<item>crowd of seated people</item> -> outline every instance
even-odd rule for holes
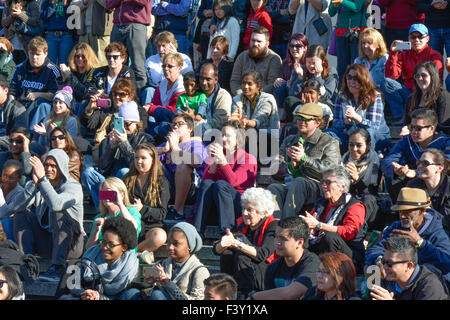
[[[367,25],[372,0],[238,0],[122,1],[7,0],[3,11],[0,46],[0,240],[14,241],[22,253],[50,259],[50,268],[40,273],[39,281],[58,283],[58,299],[105,300],[170,300],[245,299],[253,300],[448,299],[450,284],[450,166],[450,75],[449,44],[437,34],[448,27],[449,2],[420,0],[405,9],[403,1],[376,1],[386,16],[386,27],[378,30]],[[20,279],[6,267],[0,270],[0,299],[26,299]],[[83,265],[82,284],[96,282],[92,267],[97,268],[104,285],[74,290],[60,285],[76,259]],[[220,273],[212,274],[199,255],[204,243],[212,244],[211,252],[220,258]],[[362,292],[356,280],[366,279],[371,266],[379,268],[382,281]],[[76,26],[71,18],[72,6],[80,6],[82,23]],[[168,255],[155,262],[162,250]],[[410,13],[406,21],[398,16]],[[88,218],[88,208],[96,213]],[[88,230],[84,222],[93,220]]]

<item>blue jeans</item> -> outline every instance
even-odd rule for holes
[[[385,80],[382,84],[381,88],[380,88],[385,96],[385,100],[389,105],[393,119],[400,119],[404,116],[405,108],[405,104],[407,99],[411,93],[409,89],[395,80],[390,78],[385,78]]]
[[[336,36],[336,42],[337,64],[337,69],[340,82],[345,74],[346,69],[348,65],[353,64],[354,60],[358,57],[358,41],[351,41],[347,38],[342,36]]]
[[[119,295],[118,300],[141,300],[141,292],[139,289],[135,288],[130,288]]]
[[[175,38],[176,39],[178,43],[178,47],[177,50],[179,53],[183,53],[187,55],[189,55],[189,49],[191,45],[191,43],[188,39],[186,35],[178,34],[174,34]]]
[[[149,86],[141,89],[139,96],[143,105],[144,105],[151,102],[153,98],[154,92],[155,94],[156,88],[154,87]]]
[[[447,91],[450,91],[450,74],[449,74],[446,79],[445,82]]]
[[[289,93],[289,89],[287,86],[287,82],[283,82],[280,87],[274,87],[273,90],[273,94],[277,103],[278,109],[279,110],[283,108],[284,108],[284,101],[286,97],[287,97]],[[283,120],[285,119],[281,119],[279,120]]]
[[[0,222],[7,237],[7,239],[14,241],[15,241],[13,223],[13,218],[9,217],[5,217],[0,220]]]
[[[450,28],[439,28],[437,29],[429,29],[429,35],[430,39],[428,45],[433,49],[441,53],[441,55],[444,55],[444,47],[448,57],[450,54]]]
[[[149,300],[172,300],[172,299],[168,293],[166,291],[158,289],[153,289],[152,292],[151,297],[150,295]]]
[[[48,44],[48,57],[51,62],[58,66],[62,63],[68,64],[68,57],[74,45],[73,39],[71,34],[65,34],[61,36],[47,35],[45,38]]]
[[[28,110],[29,114],[29,128],[30,132],[34,133],[33,126],[40,123],[44,121],[44,120],[49,114],[51,110],[52,106],[51,102],[49,102],[43,99],[40,98],[36,100],[36,104],[34,104],[34,109]]]

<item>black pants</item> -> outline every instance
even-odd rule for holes
[[[42,228],[39,224],[36,214],[33,212],[21,212],[14,215],[14,231],[17,243],[22,252],[26,254],[37,254],[46,258],[51,258],[53,264],[60,265],[64,265],[67,259],[78,259],[82,254],[84,241],[79,224],[66,213],[60,212],[52,212],[52,232]]]
[[[233,229],[235,225],[237,217],[241,216],[241,206],[240,201],[241,197],[240,193],[227,182],[223,180],[215,181],[206,178],[200,185],[197,195],[195,220],[194,224],[199,233],[202,234],[205,230],[207,224],[218,225],[222,234],[224,234],[227,228]]]

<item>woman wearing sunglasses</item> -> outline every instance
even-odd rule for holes
[[[385,148],[391,146],[390,135],[390,130],[386,123],[384,115],[384,104],[382,94],[376,87],[371,78],[369,70],[365,65],[359,64],[353,64],[348,66],[343,78],[341,89],[336,100],[332,128],[324,131],[337,139],[340,143],[341,147],[341,153],[346,152],[348,143],[348,133],[352,128],[363,127],[371,134],[372,147],[377,151],[381,151]]]
[[[0,267],[0,300],[25,300],[25,296],[22,282],[18,273],[11,266],[5,265]]]
[[[426,61],[417,65],[414,70],[414,85],[415,89],[406,101],[406,109],[404,125],[400,135],[404,136],[409,134],[409,130],[407,126],[411,123],[411,115],[413,111],[419,108],[429,108],[434,110],[438,116],[438,124],[437,131],[442,131],[448,135],[450,132],[450,93],[443,88],[439,75],[439,71],[434,62]]]
[[[449,161],[441,150],[433,148],[427,148],[423,153],[417,163],[418,177],[408,182],[407,186],[413,188],[419,188],[425,190],[431,199],[433,209],[439,212],[442,217],[442,224],[447,233],[450,234],[450,180],[449,182],[450,165]]]

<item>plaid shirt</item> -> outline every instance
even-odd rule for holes
[[[358,114],[362,116],[363,122],[358,126],[362,126],[368,128],[378,129],[380,126],[384,117],[384,106],[381,94],[378,94],[374,104],[370,106],[365,110],[361,110],[356,103],[352,100],[348,100],[341,92],[336,99],[334,113],[333,128],[339,131],[339,132],[349,130],[352,126],[356,126],[358,125],[353,119],[352,124],[345,124],[345,116],[346,106],[349,105],[353,106]]]

